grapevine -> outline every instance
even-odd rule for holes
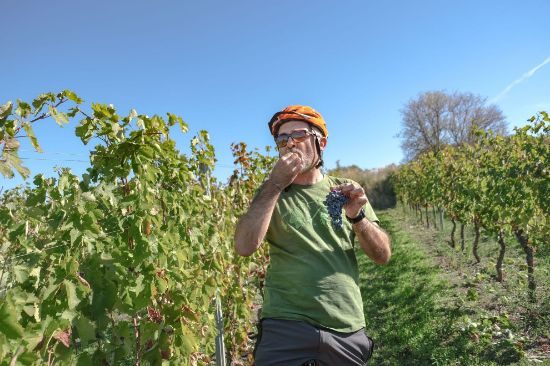
[[[481,230],[498,239],[500,249],[496,263],[497,279],[502,282],[504,278],[502,265],[506,246],[504,240],[505,234],[512,234],[526,254],[526,259],[529,295],[534,300],[536,285],[534,270],[535,262],[534,257],[537,247],[547,246],[550,229],[548,222],[550,211],[550,173],[548,169],[550,162],[550,118],[546,112],[541,112],[529,120],[529,124],[520,128],[515,128],[514,134],[507,136],[500,136],[484,131],[476,131],[475,142],[471,145],[447,147],[438,153],[427,153],[402,166],[394,179],[395,189],[400,201],[414,209],[422,217],[421,208],[425,208],[425,223],[429,226],[428,206],[444,208],[453,225],[450,242],[451,246],[455,246],[454,235],[456,222],[460,222],[462,234],[465,225],[473,225],[475,232],[475,238],[472,247],[473,256],[480,261],[477,250]],[[461,249],[464,250],[464,240],[461,234]]]
[[[29,126],[47,119],[54,119],[60,124],[70,123],[72,118],[81,118],[75,132],[84,144],[93,143],[88,171],[81,178],[63,167],[55,178],[37,175],[25,189],[7,191],[0,198],[0,364],[135,364],[210,364],[214,361],[216,329],[212,301],[217,292],[221,300],[225,321],[224,335],[231,364],[242,364],[245,354],[251,362],[250,335],[254,332],[251,309],[258,294],[256,271],[266,266],[262,250],[250,258],[238,257],[233,250],[234,223],[273,164],[273,158],[247,150],[243,143],[233,150],[237,166],[231,182],[223,185],[210,175],[216,161],[215,151],[205,130],[190,139],[191,155],[180,154],[170,134],[175,124],[186,134],[188,127],[181,117],[169,113],[165,116],[139,114],[133,109],[126,115],[120,115],[113,105],[92,103],[90,112],[80,105],[83,101],[69,90],[58,94],[45,93],[29,104],[18,100],[16,109],[10,102],[0,107],[0,173],[7,177],[13,176],[14,170],[25,176],[29,173],[17,156],[20,138],[28,138],[38,151],[38,140]]]

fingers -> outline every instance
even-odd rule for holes
[[[352,190],[349,192],[349,197],[352,199],[360,197],[365,195],[364,190],[361,188],[357,188]]]
[[[282,163],[284,165],[286,169],[293,169],[297,167],[299,168],[300,167],[302,163],[302,159],[300,155],[296,153],[291,152],[281,157]]]
[[[366,197],[364,190],[360,185],[351,183],[345,183],[332,188],[332,190],[337,190],[341,191],[341,192],[352,200],[365,196]]]
[[[298,154],[294,152],[289,152],[281,157],[280,160],[281,161],[285,163],[290,164],[294,163],[297,161],[301,161],[301,156]]]
[[[353,184],[354,183],[345,183],[332,188],[332,190],[338,190],[342,192],[343,194],[348,195],[352,194],[352,192],[360,191],[363,192],[363,188],[361,186]]]
[[[289,152],[281,157],[274,167],[272,171],[271,176],[277,183],[285,186],[289,185],[300,172],[302,167],[302,159],[300,155],[295,152]]]

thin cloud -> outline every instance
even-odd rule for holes
[[[537,71],[545,65],[550,62],[550,56],[549,56],[540,64],[530,70],[521,76],[521,77],[514,81],[510,84],[495,97],[489,102],[493,103],[496,102],[509,92],[512,88],[519,84],[523,82],[534,75],[536,71]]]

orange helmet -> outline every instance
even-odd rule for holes
[[[318,128],[322,133],[324,137],[328,137],[328,131],[324,120],[320,113],[319,113],[309,106],[292,105],[283,109],[282,111],[275,113],[268,124],[270,131],[273,136],[276,136],[281,125],[284,123],[292,120],[305,122]]]

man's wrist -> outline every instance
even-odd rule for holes
[[[283,187],[282,187],[278,184],[273,181],[273,180],[269,178],[269,179],[266,180],[266,182],[271,184],[273,186],[281,193],[283,191]]]
[[[365,212],[363,208],[362,207],[358,214],[353,217],[350,217],[346,215],[346,218],[350,223],[355,224],[361,221],[366,217]]]

